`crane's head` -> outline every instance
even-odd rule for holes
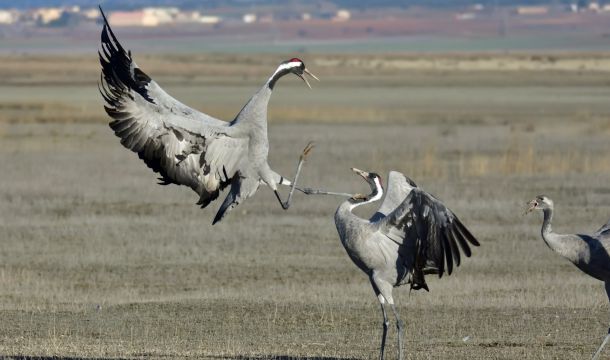
[[[369,195],[355,194],[351,199],[358,201],[365,201],[370,202],[375,201],[379,199],[383,196],[383,183],[381,177],[377,174],[372,172],[370,173],[356,168],[352,168],[352,171],[361,176],[369,185],[371,189],[371,193]]]
[[[534,210],[543,210],[553,208],[553,201],[545,195],[538,195],[537,197],[529,202],[528,203],[528,208],[525,213],[526,214]]]
[[[276,81],[281,77],[289,73],[293,73],[303,80],[308,87],[311,88],[311,86],[307,80],[304,75],[307,75],[318,81],[320,80],[307,69],[304,63],[301,59],[297,58],[292,58],[281,63],[270,79],[269,86],[272,90]]]

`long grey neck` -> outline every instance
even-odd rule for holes
[[[377,179],[375,181],[375,186],[371,185],[372,191],[366,198],[366,200],[362,201],[354,200],[352,197],[342,203],[337,210],[336,216],[342,216],[347,218],[351,216],[352,217],[356,217],[352,212],[353,209],[360,206],[374,202],[380,200],[383,195],[383,189],[381,185]]]
[[[543,209],[544,218],[541,231],[542,237],[548,247],[574,263],[578,263],[580,254],[579,251],[582,244],[582,240],[578,235],[564,234],[558,234],[553,232],[551,223],[553,216],[553,208]]]
[[[368,204],[378,200],[378,199],[370,197],[369,199],[365,201],[357,202],[350,198],[342,203],[337,210],[336,215],[343,217],[341,218],[358,217],[352,213],[353,209],[362,205]]]
[[[233,122],[233,124],[249,124],[255,127],[261,131],[267,132],[267,108],[272,92],[266,83],[261,89],[254,94],[242,109]]]
[[[274,87],[277,81],[282,77],[290,73],[290,68],[280,65],[258,92],[254,94],[248,102],[242,109],[233,122],[233,124],[240,123],[251,123],[257,128],[267,133],[267,108]]]
[[[352,210],[356,207],[361,205],[363,203],[354,203],[354,200],[350,199],[343,202],[337,209],[335,216],[335,224],[340,237],[342,241],[345,245],[348,240],[353,238],[352,235],[354,233],[358,233],[364,224],[361,218],[352,213]]]
[[[543,238],[548,235],[552,234],[552,227],[551,223],[553,216],[553,210],[552,208],[548,208],[543,210],[544,218],[542,226],[541,233]]]

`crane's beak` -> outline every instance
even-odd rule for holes
[[[523,215],[525,215],[529,213],[535,209],[538,204],[536,200],[531,200],[531,201],[527,203],[528,207]]]
[[[306,68],[302,71],[304,71],[304,73],[310,76],[314,79],[318,81],[320,81],[319,79]],[[301,74],[297,74],[306,84],[311,90],[311,86],[307,79],[302,75]]]

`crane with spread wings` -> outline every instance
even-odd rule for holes
[[[288,209],[303,162],[312,148],[311,141],[303,150],[298,163],[294,181],[290,181],[271,169],[268,163],[269,143],[267,133],[267,106],[276,82],[283,76],[291,73],[297,75],[311,88],[304,74],[318,80],[305,66],[302,60],[295,58],[282,62],[261,88],[255,93],[232,121],[228,122],[220,120],[187,106],[170,96],[133,61],[130,51],[126,51],[119,42],[102,10],[104,24],[101,36],[101,49],[99,56],[102,68],[100,86],[100,91],[105,101],[105,110],[112,119],[110,126],[123,145],[137,154],[150,169],[159,174],[160,185],[176,184],[188,186],[199,195],[198,205],[204,208],[217,198],[223,189],[231,187],[212,223],[220,221],[233,208],[256,192],[260,184],[265,184],[273,190],[282,207]],[[277,189],[278,185],[291,186],[287,201],[282,201]]]

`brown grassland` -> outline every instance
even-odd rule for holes
[[[0,358],[54,358],[359,359],[377,357],[382,317],[368,281],[347,257],[337,237],[332,216],[341,199],[297,195],[293,207],[284,212],[266,187],[212,228],[211,222],[218,203],[202,211],[195,204],[196,196],[187,188],[155,186],[155,177],[136,156],[123,148],[109,129],[96,84],[100,71],[95,56],[36,56],[2,56],[0,64]],[[408,359],[580,359],[590,357],[606,332],[610,314],[602,283],[588,277],[547,248],[540,238],[540,214],[522,216],[526,201],[543,192],[556,200],[555,230],[562,232],[592,232],[610,218],[610,54],[582,54],[322,56],[302,55],[309,68],[322,79],[309,90],[295,77],[280,81],[270,105],[270,162],[278,172],[291,177],[300,150],[310,139],[318,143],[303,172],[302,185],[352,192],[367,191],[366,185],[348,170],[353,166],[386,174],[391,169],[404,172],[451,207],[483,243],[452,276],[429,280],[430,293],[395,290],[406,327]],[[281,59],[274,55],[225,55],[171,56],[136,56],[139,65],[177,98],[216,117],[230,120]],[[396,355],[395,332],[391,327],[388,359]],[[372,205],[359,213],[364,216],[375,210]]]

